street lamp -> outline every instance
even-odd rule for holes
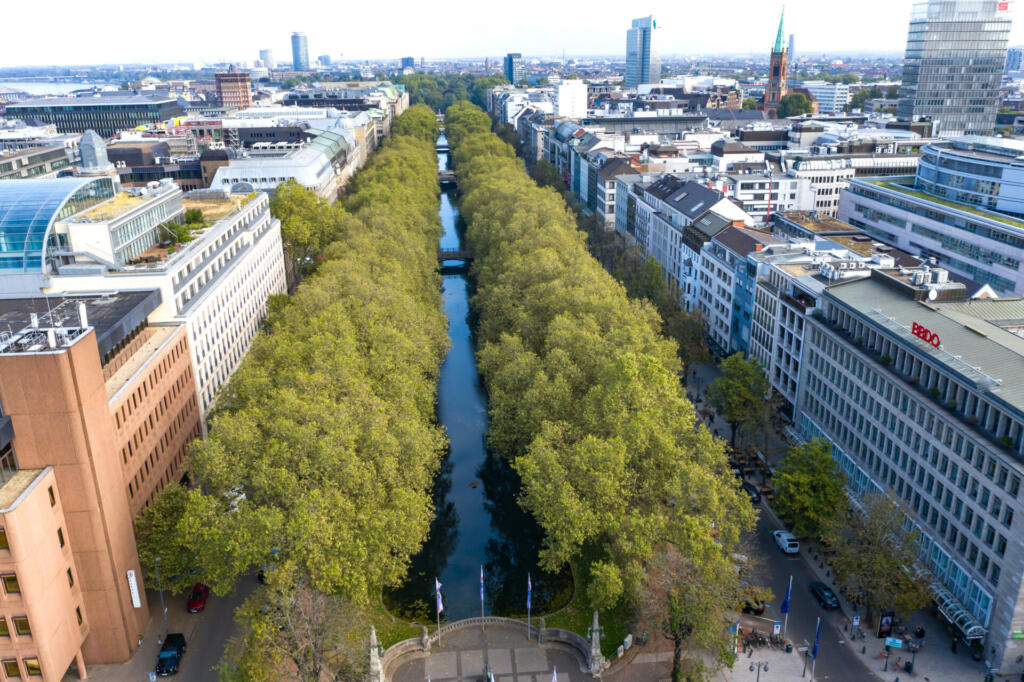
[[[164,640],[166,640],[169,631],[166,608],[162,591],[162,586],[159,569],[159,563],[162,557],[155,557],[155,563],[156,575],[158,583],[158,588],[160,599],[164,625],[165,629]]]
[[[749,670],[753,672],[756,666],[757,674],[756,682],[759,682],[760,673],[762,669],[768,674],[768,662],[758,662],[756,663],[750,663]]]

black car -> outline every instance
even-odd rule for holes
[[[167,636],[159,653],[155,671],[158,676],[168,676],[177,674],[179,669],[180,663],[186,649],[186,641],[184,635],[180,633],[170,633]]]
[[[839,601],[833,590],[823,583],[815,581],[809,584],[809,589],[811,593],[822,608],[831,610],[839,608]]]
[[[746,481],[745,480],[742,484],[743,489],[747,492],[753,504],[757,504],[760,502],[761,498],[760,494],[757,488],[752,484]]]

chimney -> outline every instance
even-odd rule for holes
[[[759,252],[763,250],[764,246],[765,245],[758,243],[760,244],[755,244],[754,249],[755,252]]]
[[[78,315],[80,319],[80,325],[82,329],[88,328],[88,321],[85,302],[83,301],[79,301],[77,307]]]
[[[57,346],[56,341],[55,329],[47,329],[46,334],[48,347],[54,350]]]
[[[38,315],[35,313],[30,313],[30,326],[34,329],[38,329],[39,327]]]

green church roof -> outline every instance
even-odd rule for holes
[[[777,35],[773,50],[773,53],[780,53],[785,50],[784,33],[784,7],[780,19],[779,26]]]

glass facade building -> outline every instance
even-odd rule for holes
[[[305,33],[296,32],[291,35],[293,70],[300,71],[309,71],[309,61],[308,40]]]
[[[504,57],[503,71],[506,78],[511,85],[516,85],[523,81],[525,77],[525,72],[523,59],[521,53],[509,53]]]
[[[929,0],[914,5],[910,22],[898,111],[899,119],[912,121],[926,116],[937,121],[939,134],[950,137],[971,134],[989,135],[993,133],[1011,20],[1012,1],[998,0]]]
[[[61,220],[114,197],[114,182],[110,177],[90,178],[75,177],[37,180],[28,179],[0,181],[0,273],[16,273],[41,272],[43,265],[44,247],[51,227],[55,221]]]
[[[632,26],[627,32],[627,45],[625,83],[626,88],[636,88],[639,84],[660,82],[661,76],[661,66],[660,57],[654,45],[654,32],[656,24],[652,16],[632,20]]]

